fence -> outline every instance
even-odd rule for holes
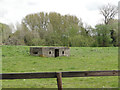
[[[62,77],[65,77],[63,78],[68,77],[88,77],[103,76],[120,76],[120,71],[118,70],[112,70],[110,71],[77,71],[63,72],[44,72],[30,73],[4,73],[0,74],[0,79],[29,79],[44,78],[57,78],[57,80],[58,90],[62,90]]]

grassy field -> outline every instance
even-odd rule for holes
[[[59,57],[55,58],[51,57],[52,58],[42,57],[30,56],[29,51],[29,47],[27,46],[2,46],[2,71],[3,73],[24,72],[45,72],[64,71],[80,71],[107,70],[117,70],[118,68],[118,48],[114,47],[74,47],[70,48],[71,57]],[[105,88],[118,87],[118,78],[116,75],[115,77],[111,76],[109,77],[86,77],[64,78],[62,79],[64,88]],[[3,80],[2,82],[3,86],[1,87],[6,88],[57,88],[57,84],[56,79],[50,79],[31,79],[11,80]]]

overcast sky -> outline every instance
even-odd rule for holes
[[[59,13],[63,15],[68,14],[77,16],[77,17],[82,19],[83,22],[93,26],[98,23],[101,23],[102,21],[102,17],[99,12],[99,7],[103,6],[102,5],[110,3],[110,4],[117,5],[119,0],[0,0],[0,22],[4,23],[9,24],[13,23],[14,24],[17,22],[21,22],[21,21],[27,14],[41,12],[55,12]]]

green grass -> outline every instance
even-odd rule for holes
[[[118,70],[118,48],[116,47],[74,47],[70,48],[71,57],[59,57],[55,58],[51,57],[51,58],[44,57],[30,56],[29,51],[29,47],[27,46],[2,46],[2,69],[3,73],[24,72],[46,72],[65,71],[80,71],[107,70]],[[118,87],[118,77],[116,76],[112,76],[110,77],[86,77],[64,78],[62,79],[64,88],[104,88]],[[2,85],[3,83],[3,88],[56,88],[57,86],[56,79],[49,78],[51,79],[31,79],[11,80],[3,80]]]

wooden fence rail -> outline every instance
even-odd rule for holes
[[[0,74],[0,79],[28,79],[43,78],[57,78],[58,90],[62,90],[62,77],[88,77],[103,76],[120,76],[120,70],[113,70],[109,71],[77,71],[63,72],[44,72],[30,73],[4,73]]]

